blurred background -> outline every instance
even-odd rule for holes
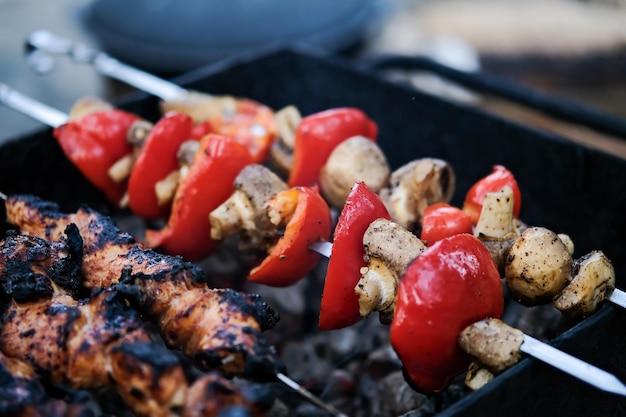
[[[39,0],[0,0],[0,82],[66,112],[81,96],[94,95],[113,101],[131,91],[128,87],[99,75],[91,67],[60,57],[56,59],[53,70],[46,75],[38,74],[26,63],[24,41],[35,30],[46,29],[91,47],[105,51],[126,62],[166,78],[243,51],[253,51],[268,44],[298,42],[355,60],[386,54],[426,55],[458,69],[483,72],[595,108],[612,115],[626,118],[626,0],[530,0],[521,2],[508,0],[316,0],[240,0],[218,1],[188,0],[58,0],[43,2]],[[626,157],[624,141],[567,125],[498,100],[480,100],[479,105],[490,111],[550,130],[556,130],[574,139]],[[41,127],[39,123],[0,105],[0,140],[5,140]],[[442,85],[439,80],[408,76],[417,87],[452,99],[472,101],[472,94]]]

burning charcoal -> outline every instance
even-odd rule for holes
[[[429,410],[432,405],[427,396],[416,392],[408,386],[401,371],[397,371],[390,374],[381,381],[379,385],[379,395],[381,399],[381,411],[379,415],[393,417],[413,410],[424,409]]]
[[[365,362],[364,368],[370,377],[375,380],[379,380],[396,371],[400,369],[401,363],[394,350],[390,345],[385,345],[371,352]]]
[[[326,380],[327,385],[322,395],[327,399],[332,399],[344,396],[353,396],[356,389],[355,378],[352,372],[342,369],[334,369]]]

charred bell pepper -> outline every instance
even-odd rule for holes
[[[108,174],[109,168],[122,157],[131,153],[133,148],[126,142],[127,134],[131,126],[140,117],[124,111],[115,109],[114,110],[92,113],[56,128],[53,133],[65,154],[86,178],[95,186],[103,192],[111,203],[117,205],[124,194],[126,189],[126,183],[116,183]]]
[[[363,245],[363,237],[370,223],[379,218],[390,219],[390,215],[381,199],[362,182],[358,182],[353,187],[340,214],[333,236],[333,246],[328,265],[320,309],[319,330],[329,330],[343,328],[355,323],[363,318],[360,314],[358,297],[355,291],[355,286],[362,276],[360,270],[367,265],[364,259],[365,251]]]
[[[472,224],[476,224],[480,215],[485,197],[487,193],[500,191],[504,186],[508,185],[513,191],[514,204],[513,209],[513,213],[514,217],[519,218],[521,203],[521,193],[517,182],[512,172],[502,165],[495,165],[491,173],[476,182],[469,190],[466,195],[463,206],[463,210],[470,214],[472,218]]]
[[[209,133],[200,140],[200,146],[194,157],[192,164],[176,190],[170,216],[167,224],[162,230],[146,230],[145,242],[148,247],[159,249],[170,255],[179,255],[190,261],[197,261],[209,255],[220,243],[210,237],[210,229],[209,214],[233,193],[233,181],[242,168],[253,161],[248,149],[231,138]]]
[[[422,252],[409,266],[399,284],[396,308],[390,331],[391,343],[402,362],[405,379],[417,391],[429,394],[439,392],[446,388],[453,378],[467,369],[471,358],[460,349],[457,342],[460,332],[470,324],[488,317],[498,318],[502,315],[504,300],[501,278],[487,248],[471,234],[459,234],[439,241]]]
[[[336,108],[317,113],[304,117],[298,125],[295,134],[295,142],[293,156],[293,165],[288,182],[290,187],[301,185],[308,186],[318,183],[321,170],[335,147],[345,140],[354,136],[362,136],[375,141],[377,138],[378,128],[375,122],[368,118],[364,112],[355,108]]]
[[[128,201],[131,211],[138,216],[147,219],[157,219],[167,216],[171,207],[169,203],[160,205],[155,190],[156,184],[178,168],[179,164],[177,153],[182,143],[192,137],[193,121],[190,116],[182,113],[170,112],[158,121],[151,130],[142,146],[139,154],[134,163],[128,183]]]
[[[268,254],[259,265],[251,269],[248,280],[271,286],[282,287],[291,285],[306,275],[319,261],[321,256],[308,248],[312,243],[320,241],[327,241],[331,238],[332,219],[329,207],[321,196],[317,187],[294,187],[280,192],[266,203],[268,208],[271,221],[278,226],[284,225],[284,235],[269,249]]]
[[[452,206],[445,202],[441,202],[427,206],[424,212],[422,220],[420,239],[430,245],[444,238],[463,233],[472,233],[472,221],[470,215],[457,207]]]
[[[230,137],[248,148],[254,163],[263,163],[266,159],[273,142],[276,138],[276,126],[274,118],[274,112],[269,108],[252,100],[246,99],[238,99],[236,102],[236,108],[233,112],[225,111],[209,119],[208,121],[215,133]]]

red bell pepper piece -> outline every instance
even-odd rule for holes
[[[521,207],[521,192],[513,173],[503,166],[495,165],[492,172],[475,183],[469,190],[466,195],[463,207],[463,210],[470,214],[472,218],[472,224],[476,224],[480,215],[486,194],[490,192],[495,192],[499,191],[506,185],[510,186],[513,191],[514,202],[513,215],[518,219]]]
[[[377,141],[378,128],[375,122],[368,118],[364,112],[355,108],[336,108],[317,113],[304,117],[296,128],[293,158],[293,163],[288,182],[291,187],[300,185],[307,186],[318,183],[321,169],[336,146],[348,138],[359,135]]]
[[[252,161],[249,151],[242,145],[230,138],[214,134],[208,134],[201,139],[200,147],[188,172],[176,190],[168,223],[162,230],[146,230],[145,242],[148,247],[159,249],[170,255],[179,255],[190,261],[197,261],[209,255],[220,242],[210,238],[210,229],[209,214],[229,197],[234,191],[233,182],[239,172]]]
[[[472,233],[472,223],[471,216],[462,210],[449,204],[444,202],[440,202],[427,206],[423,213],[420,239],[430,246],[441,239],[462,233]]]
[[[122,157],[132,152],[132,148],[126,141],[127,133],[131,126],[140,117],[124,111],[115,109],[110,111],[97,112],[69,122],[56,128],[53,133],[65,154],[86,178],[96,187],[102,191],[110,202],[117,205],[125,192],[126,184],[114,182],[108,175],[109,168]]]
[[[194,139],[199,140],[204,136],[209,133],[216,133],[213,127],[208,121],[204,121],[204,122],[199,123],[194,126],[191,132],[191,138]]]
[[[193,121],[191,117],[183,113],[171,112],[166,115],[155,124],[142,146],[139,154],[134,164],[128,183],[128,190],[129,206],[132,212],[138,216],[147,219],[155,219],[167,216],[171,207],[171,204],[159,204],[155,188],[157,183],[179,168],[177,153],[182,143],[192,137]]]
[[[277,130],[274,118],[274,113],[271,109],[252,100],[246,99],[238,99],[236,111],[232,114],[221,114],[211,118],[208,121],[212,127],[215,133],[230,137],[247,147],[252,156],[254,163],[263,163],[267,157],[273,142],[277,136]]]
[[[360,269],[366,265],[364,258],[363,236],[371,222],[379,218],[384,218],[390,220],[390,216],[381,199],[362,182],[358,182],[353,186],[340,215],[334,232],[332,252],[329,260],[320,308],[319,325],[319,330],[329,330],[343,328],[355,323],[362,319],[359,310],[358,297],[355,292],[355,287],[361,277]]]
[[[273,212],[278,214],[287,221],[284,234],[270,249],[268,254],[259,265],[252,269],[248,277],[250,281],[272,286],[281,287],[292,285],[307,274],[319,261],[321,256],[308,248],[314,242],[329,240],[332,232],[332,219],[329,207],[321,196],[317,187],[294,187],[281,192],[267,203]]]
[[[460,234],[442,240],[429,247],[410,264],[399,284],[396,307],[390,331],[391,343],[402,362],[406,380],[418,391],[429,394],[443,391],[454,377],[467,369],[471,358],[460,349],[457,342],[459,334],[466,326],[488,317],[500,318],[504,303],[502,282],[495,264],[485,246],[474,235]]]

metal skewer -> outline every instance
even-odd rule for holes
[[[183,98],[188,95],[189,91],[173,83],[123,63],[105,53],[71,41],[46,30],[40,30],[30,34],[27,38],[26,47],[31,53],[31,64],[35,69],[39,67],[37,60],[46,58],[45,54],[54,55],[66,55],[76,62],[91,64],[100,73],[128,84],[140,90],[147,92],[164,100],[169,101]],[[35,52],[45,55],[35,55]]]
[[[17,91],[0,82],[0,102],[34,119],[52,127],[57,127],[67,122],[68,115],[45,104],[31,98]]]
[[[555,348],[528,335],[524,334],[524,341],[520,347],[521,351],[531,356],[579,379],[601,390],[624,396],[626,396],[626,386],[614,375]],[[323,256],[329,258],[332,251],[332,243],[328,242],[317,242],[310,245],[309,248]],[[626,307],[626,293],[615,288],[608,299],[609,300],[623,307]]]

